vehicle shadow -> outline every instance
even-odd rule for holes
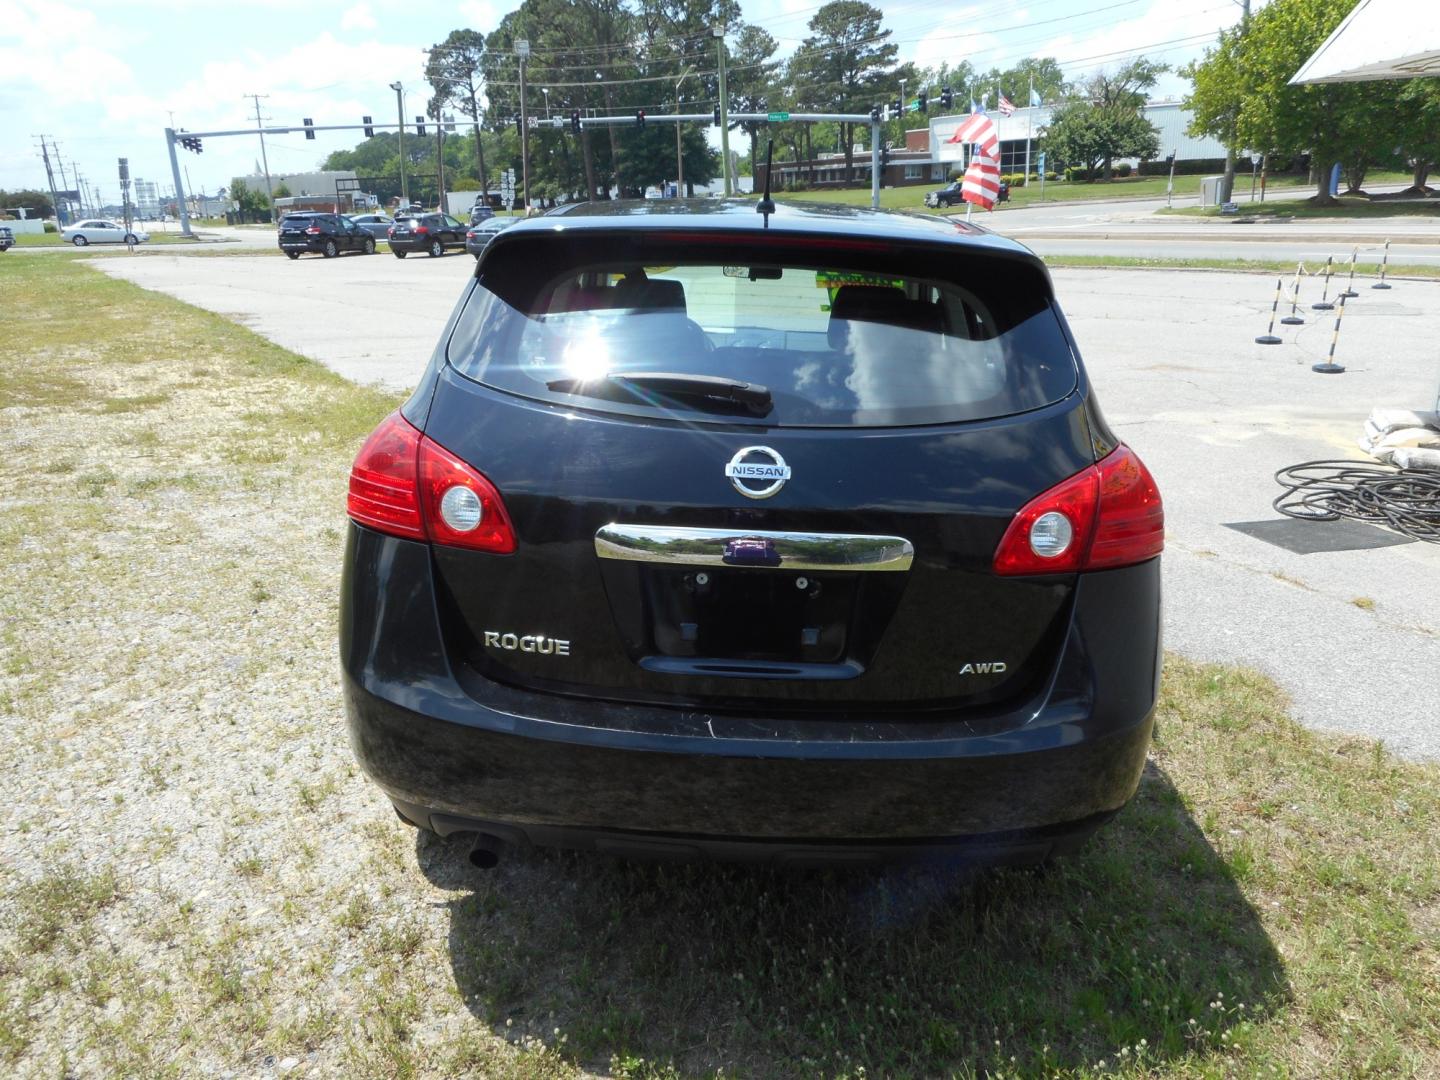
[[[954,867],[904,870],[785,872],[733,866],[630,863],[601,856],[536,851],[509,854],[494,871],[477,871],[468,864],[466,839],[417,838],[418,865],[433,883],[462,894],[450,902],[452,966],[458,987],[474,1016],[511,1040],[538,1039],[592,1070],[636,1069],[636,1058],[687,1074],[773,1075],[868,1072],[875,1075],[1051,1071],[1126,1059],[1154,1065],[1207,1046],[1220,1047],[1283,1004],[1288,994],[1282,962],[1231,871],[1187,813],[1169,777],[1151,765],[1133,802],[1078,855],[1041,869],[977,872]]]

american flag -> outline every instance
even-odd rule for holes
[[[998,160],[977,153],[963,176],[961,195],[963,201],[969,202],[987,210],[992,210],[998,197],[1000,181],[1000,170]]]
[[[998,94],[998,102],[997,107],[1003,116],[1010,116],[1016,111],[1016,107],[1009,97],[1002,90]]]
[[[966,117],[957,127],[954,133],[946,142],[950,144],[974,144],[979,147],[982,154],[998,162],[999,158],[999,142],[994,123],[988,115],[982,112],[978,112]]]
[[[961,195],[962,199],[991,211],[998,197],[1000,177],[999,142],[993,121],[985,113],[976,113],[965,118],[946,143],[975,144],[976,152],[963,177]]]

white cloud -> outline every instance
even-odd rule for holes
[[[343,12],[340,21],[341,28],[347,30],[374,30],[378,24],[371,11],[369,4],[361,2]]]
[[[464,0],[457,9],[465,21],[465,28],[485,33],[489,33],[498,27],[501,16],[492,0]]]

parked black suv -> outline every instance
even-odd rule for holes
[[[318,253],[331,259],[344,251],[366,254],[375,254],[376,239],[345,216],[327,213],[301,213],[285,215],[279,226],[279,246],[292,261],[307,252]]]
[[[392,253],[398,258],[403,258],[409,253],[422,251],[433,257],[439,257],[449,248],[465,248],[466,236],[466,226],[451,216],[439,212],[406,216],[400,214],[389,231],[389,242]]]
[[[956,179],[944,188],[928,193],[924,199],[924,205],[934,208],[955,206],[963,204],[962,192],[963,186],[963,179]],[[996,203],[1002,203],[1010,200],[1010,190],[1008,182],[1001,180],[999,186]]]
[[[0,252],[7,250],[15,244],[14,234],[12,228],[4,225],[0,225]]]
[[[413,396],[369,437],[351,470],[339,645],[351,741],[360,762],[408,821],[441,834],[474,833],[476,865],[492,865],[504,843],[562,845],[637,856],[753,858],[790,863],[961,856],[982,861],[1038,860],[1076,845],[1130,799],[1144,766],[1159,683],[1161,502],[1150,473],[1105,424],[1042,262],[1023,246],[964,223],[825,205],[757,214],[750,201],[581,204],[507,228],[490,243]]]

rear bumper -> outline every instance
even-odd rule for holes
[[[351,743],[359,762],[408,819],[441,832],[487,832],[509,841],[638,854],[826,862],[873,861],[946,853],[990,862],[1040,859],[1085,837],[1131,798],[1149,746],[1159,665],[1158,562],[1099,575],[1088,596],[1078,595],[1071,636],[1054,681],[1010,723],[993,723],[980,735],[961,717],[873,722],[718,715],[533,693],[453,673],[438,624],[428,547],[351,526],[342,598],[341,641],[343,684]],[[1125,620],[1116,616],[1138,601],[1155,609]]]
[[[289,240],[281,240],[278,245],[282,251],[288,252],[311,253],[321,253],[323,249],[324,238],[319,239],[309,239],[301,241]]]

